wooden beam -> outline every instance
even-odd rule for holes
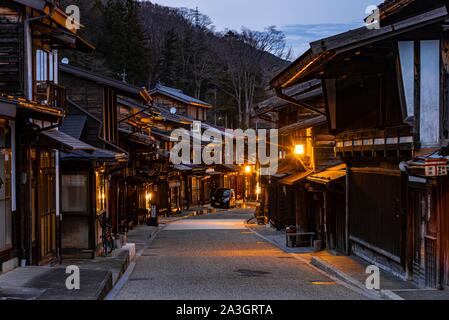
[[[345,59],[332,62],[318,77],[326,79],[337,79],[343,77],[351,77],[364,78],[370,76],[376,76],[384,73],[386,63],[384,58],[376,59],[365,59],[362,57],[354,57],[350,58],[348,57],[346,61]]]
[[[278,88],[275,89],[275,90],[278,97],[292,104],[304,109],[323,115],[326,115],[324,111],[322,111],[307,103],[303,102],[301,102],[285,94],[284,94],[282,90]]]

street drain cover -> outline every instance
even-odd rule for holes
[[[239,269],[239,270],[234,271],[242,276],[249,277],[259,277],[270,274],[272,273],[268,272],[257,270]]]
[[[282,256],[277,258],[281,259],[292,259],[294,258],[290,257],[289,257]]]

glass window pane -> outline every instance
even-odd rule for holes
[[[53,82],[54,80],[54,64],[53,66],[54,61],[54,57],[52,53],[49,53],[49,70],[48,69],[49,74],[49,78],[48,80]]]
[[[407,117],[412,117],[414,114],[414,88],[415,84],[414,77],[414,41],[402,41],[398,43],[400,59],[403,87],[405,97],[405,101],[407,109]]]
[[[87,190],[88,188],[87,183],[88,179],[86,175],[82,174],[76,174],[72,175],[62,175],[62,212],[68,212],[87,213],[88,208],[87,203]]]

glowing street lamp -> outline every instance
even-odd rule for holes
[[[249,174],[250,173],[252,172],[252,167],[250,166],[246,166],[245,169],[245,173]]]
[[[294,154],[300,156],[305,154],[305,149],[304,145],[300,144],[296,145],[295,144],[294,153]]]

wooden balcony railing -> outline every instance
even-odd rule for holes
[[[336,145],[335,149],[336,153],[357,152],[367,152],[411,150],[413,149],[414,141],[413,135],[409,127],[402,127],[387,128],[383,130],[366,130],[340,135],[336,137]]]
[[[36,83],[36,96],[35,100],[39,103],[47,105],[51,107],[60,109],[66,111],[66,92],[65,88],[52,82],[48,81],[41,81]]]

